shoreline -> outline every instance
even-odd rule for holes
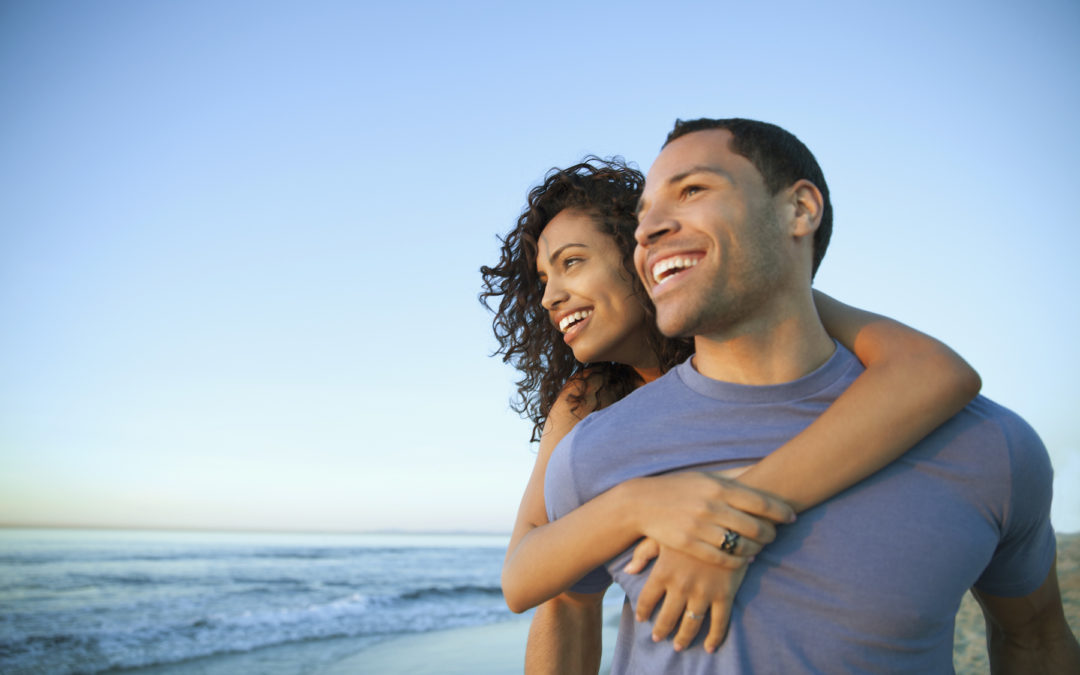
[[[408,673],[412,675],[500,675],[523,671],[525,651],[531,616],[526,616],[498,623],[399,636],[379,643],[318,671],[318,675],[381,675],[387,673]],[[609,672],[613,644],[618,631],[618,607],[614,611],[614,622],[606,609],[603,631],[604,654],[600,670],[601,675]]]
[[[495,623],[381,637],[353,637],[276,645],[252,651],[213,655],[170,664],[163,664],[108,671],[139,675],[231,675],[237,672],[257,672],[263,675],[382,675],[388,673],[408,673],[412,675],[500,675],[522,671],[531,613]],[[605,607],[603,634],[604,652],[600,674],[608,674],[621,608],[617,606]]]

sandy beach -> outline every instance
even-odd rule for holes
[[[522,671],[530,619],[524,618],[493,625],[436,632],[389,640],[342,661],[323,671],[318,675],[372,675],[388,673],[408,673],[412,675],[500,675]],[[600,673],[607,673],[610,667],[611,650],[617,634],[618,616],[616,612],[605,618],[603,640],[606,647]]]
[[[362,675],[379,673],[446,674],[498,675],[521,672],[528,629],[528,619],[523,619],[493,625],[413,635],[385,641],[339,661],[324,670],[319,670],[320,675]],[[989,672],[985,643],[985,630],[981,610],[969,593],[964,599],[957,617],[954,659],[955,671],[961,675],[972,675]],[[1080,534],[1058,534],[1058,571],[1067,617],[1074,634],[1080,634]],[[617,606],[605,618],[604,637],[605,657],[602,673],[607,670],[617,629]]]

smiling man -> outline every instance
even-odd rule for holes
[[[1079,672],[1080,649],[1065,623],[1054,565],[1054,534],[1049,521],[1051,467],[1038,436],[1017,415],[981,397],[886,469],[785,525],[749,567],[733,607],[728,638],[714,654],[703,648],[703,634],[678,653],[669,641],[654,641],[651,621],[634,621],[632,607],[656,603],[654,580],[696,564],[664,549],[645,575],[625,572],[631,551],[612,560],[601,573],[619,583],[628,594],[612,673],[952,672],[953,620],[963,594],[971,587],[987,614],[991,661],[997,672]],[[813,305],[810,283],[828,245],[832,216],[826,183],[814,157],[796,137],[772,124],[734,119],[679,122],[648,175],[640,206],[635,263],[656,306],[658,326],[668,336],[694,336],[696,355],[655,382],[581,421],[553,452],[547,471],[545,495],[550,518],[559,518],[610,487],[635,476],[687,469],[727,469],[758,460],[806,427],[856,378],[862,369],[855,357],[827,335]],[[554,632],[553,645],[581,629],[571,613]],[[686,607],[687,615],[698,620],[708,607]],[[596,592],[595,572],[587,590]]]

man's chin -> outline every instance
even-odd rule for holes
[[[670,313],[657,313],[657,325],[658,329],[665,337],[672,338],[692,338],[695,334],[695,326],[693,322],[689,321],[687,317]]]

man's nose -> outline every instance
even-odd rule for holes
[[[679,229],[679,222],[671,217],[669,212],[660,205],[656,205],[643,214],[635,231],[635,239],[639,247],[647,247],[666,235],[675,232]]]

